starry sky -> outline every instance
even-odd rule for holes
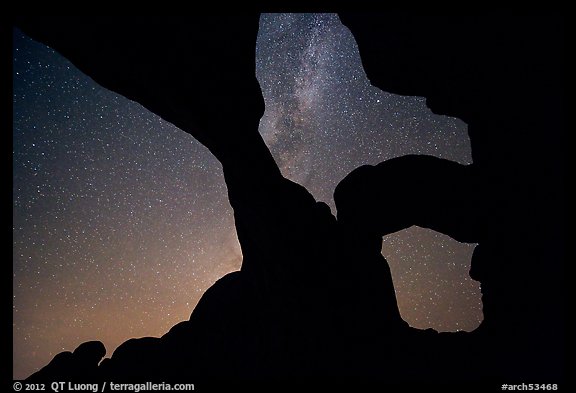
[[[48,363],[57,352],[71,350],[84,341],[97,339],[105,343],[109,356],[119,344],[131,337],[160,336],[177,323],[188,318],[204,291],[225,273],[239,269],[242,258],[219,162],[192,137],[133,102],[100,87],[57,53],[14,30],[13,55],[13,378],[23,378]],[[353,37],[334,14],[262,14],[257,46],[256,71],[267,106],[259,129],[285,176],[307,187],[316,198],[329,204],[336,213],[332,196],[336,184],[356,167],[408,154],[429,154],[466,164],[472,162],[466,124],[457,119],[432,114],[421,97],[405,97],[389,94],[371,86],[365,75]],[[431,230],[414,227],[385,237],[382,252],[390,264],[401,314],[412,326],[443,331],[472,330],[482,321],[479,284],[468,277],[473,244],[463,244]]]

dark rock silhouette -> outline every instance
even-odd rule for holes
[[[100,376],[99,363],[106,354],[106,350],[104,344],[99,341],[89,341],[80,345],[72,352],[63,352],[56,355],[50,363],[31,377],[30,380],[83,380],[97,378]]]
[[[338,215],[338,221],[348,227],[353,227],[355,233],[375,232],[380,237],[415,225],[428,228],[444,233],[461,242],[479,242],[481,223],[484,216],[482,209],[482,190],[477,183],[476,173],[474,166],[466,166],[450,161],[434,157],[421,155],[409,155],[384,161],[376,166],[365,165],[354,170],[338,184],[334,194]]]
[[[257,129],[264,103],[253,71],[258,15],[201,15],[163,22],[153,18],[127,22],[125,18],[73,21],[66,19],[22,19],[16,24],[28,35],[55,48],[101,85],[135,100],[203,142],[222,164],[244,258],[241,271],[225,275],[206,292],[189,319],[175,326],[161,338],[132,339],[123,344],[97,368],[98,379],[181,380],[212,376],[242,377],[323,375],[340,376],[356,375],[384,377],[387,381],[480,380],[557,382],[563,375],[563,280],[562,75],[563,22],[560,17],[496,15],[445,17],[391,13],[383,14],[339,14],[356,38],[367,75],[375,86],[393,93],[425,96],[433,112],[459,117],[468,123],[475,164],[464,166],[433,157],[407,156],[355,170],[340,183],[335,193],[338,220],[302,187],[282,177]],[[471,276],[482,283],[485,322],[474,332],[444,333],[410,328],[400,317],[388,264],[380,253],[382,236],[413,225],[432,228],[462,241],[479,243],[473,256]],[[91,349],[72,366],[74,354],[64,352],[28,379],[41,381],[78,373],[77,365],[91,371],[98,351]],[[216,102],[224,91],[234,105],[223,107]]]
[[[339,17],[355,36],[366,73],[373,85],[392,93],[425,96],[429,107],[436,113],[459,117],[468,124],[474,162],[469,171],[476,199],[462,194],[478,213],[468,225],[475,225],[474,235],[479,243],[473,258],[471,276],[482,283],[484,321],[473,337],[483,348],[484,366],[491,369],[490,373],[524,379],[529,377],[556,378],[563,373],[563,272],[564,250],[563,223],[563,19],[557,15],[543,14],[527,16],[505,14],[442,16],[411,15],[406,13],[378,14],[362,14],[344,13]]]

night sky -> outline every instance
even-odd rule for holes
[[[188,318],[203,292],[221,276],[240,267],[241,255],[220,163],[190,136],[137,104],[98,86],[57,53],[15,31],[13,58],[13,337],[14,378],[23,378],[48,363],[57,352],[73,349],[84,341],[97,339],[105,343],[109,357],[118,345],[130,337],[161,336],[177,323]],[[257,72],[267,107],[259,129],[285,176],[307,187],[317,199],[327,202],[335,213],[332,194],[339,181],[357,167],[412,153],[430,154],[466,164],[472,162],[466,124],[457,119],[431,114],[422,98],[391,95],[371,86],[362,68],[355,40],[334,14],[264,14],[261,21],[257,52]],[[463,244],[431,230],[414,227],[385,237],[382,252],[390,264],[402,317],[413,326],[448,331],[475,329],[482,319],[479,284],[468,277],[473,244]]]

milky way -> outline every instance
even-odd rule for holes
[[[120,343],[132,337],[161,335],[177,322],[187,319],[203,292],[218,278],[240,266],[241,256],[220,165],[195,139],[125,98],[101,88],[55,52],[14,31],[13,166],[14,378],[25,377],[63,350],[72,350],[83,341],[98,339],[105,343],[109,356]],[[257,51],[257,74],[266,102],[266,110],[259,129],[285,176],[306,186],[317,199],[327,202],[335,213],[332,194],[339,181],[354,168],[411,153],[429,154],[464,163],[471,163],[469,142],[465,124],[456,119],[433,115],[426,107],[424,98],[393,96],[371,86],[364,73],[353,37],[334,14],[282,15],[262,16]],[[478,283],[467,277],[473,245],[460,243],[430,230],[414,227],[384,238],[383,253],[390,263],[402,316],[413,326],[447,331],[475,329],[482,318]]]

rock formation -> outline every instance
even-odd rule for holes
[[[201,141],[221,161],[244,258],[241,271],[223,276],[204,295],[189,319],[175,326],[161,338],[131,339],[95,367],[105,352],[100,344],[83,344],[72,354],[64,352],[28,380],[46,380],[66,375],[84,375],[102,379],[185,380],[210,376],[243,377],[282,376],[374,376],[390,381],[503,380],[557,381],[563,374],[563,220],[562,140],[563,136],[562,18],[551,16],[426,16],[401,13],[371,14],[339,14],[356,38],[366,72],[373,85],[392,93],[424,96],[434,113],[459,117],[468,123],[474,163],[468,167],[431,157],[407,156],[355,170],[336,188],[337,219],[302,187],[283,178],[257,129],[264,106],[254,70],[258,15],[203,15],[165,21],[154,18],[132,20],[125,17],[89,20],[23,18],[16,23],[26,34],[54,48],[103,86],[136,101]],[[471,276],[482,284],[485,321],[472,333],[439,333],[411,328],[400,318],[389,268],[380,251],[382,235],[413,225],[429,227],[463,241],[480,243],[473,256]],[[223,94],[232,105],[222,106],[219,99]],[[392,211],[381,210],[389,202],[395,205]]]

